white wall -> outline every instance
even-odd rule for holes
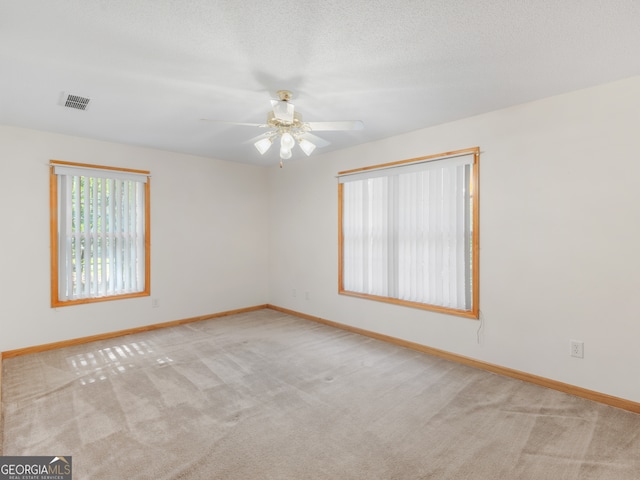
[[[640,148],[636,140],[640,123],[640,76],[628,80],[539,101],[329,154],[291,159],[282,170],[227,163],[209,159],[10,127],[0,127],[0,214],[2,219],[0,285],[0,351],[41,344],[261,304],[269,303],[639,402],[640,390],[636,369],[640,362],[640,323],[636,293],[640,284],[640,190]],[[337,295],[337,171],[467,147],[480,146],[481,252],[480,256],[482,329],[478,321]],[[152,298],[159,298],[160,308],[152,308],[150,297],[54,309],[49,306],[48,160],[53,159],[145,169],[152,171]],[[585,359],[579,360],[568,356],[570,338],[585,341]]]
[[[0,216],[2,220],[0,284],[0,351],[64,340],[267,303],[267,169],[167,152],[10,127],[0,127]],[[49,192],[49,170],[47,166],[50,159],[151,170],[151,297],[140,298],[50,309]],[[151,298],[158,299],[160,307],[152,309]]]
[[[637,369],[640,364],[640,319],[639,310],[640,260],[640,76],[623,81],[538,101],[333,153],[288,161],[284,169],[269,170],[270,212],[269,297],[272,304],[471,357],[638,402],[640,394]],[[344,296],[337,295],[337,171],[431,154],[480,145],[480,305],[483,322]],[[584,340],[585,359],[569,357],[569,339]]]

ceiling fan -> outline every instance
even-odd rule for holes
[[[247,141],[253,144],[260,154],[264,155],[279,137],[280,143],[280,167],[282,168],[284,160],[290,159],[292,155],[292,150],[297,144],[308,157],[315,149],[329,145],[329,142],[311,133],[313,131],[334,131],[361,130],[365,127],[361,120],[351,121],[321,122],[304,122],[300,113],[296,111],[294,106],[290,101],[293,95],[291,91],[285,90],[277,90],[278,100],[271,99],[272,110],[267,113],[267,122],[262,124],[256,123],[222,122],[214,120],[202,119],[208,121],[214,121],[233,125],[266,128],[270,130]]]

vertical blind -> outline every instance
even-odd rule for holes
[[[58,295],[60,301],[83,299],[126,294],[145,291],[145,192],[146,175],[126,172],[61,165],[54,165],[54,172],[58,177]]]
[[[473,211],[471,185],[474,155],[466,155],[355,173],[338,177],[342,187],[342,287],[346,291],[460,310],[471,310],[473,297],[472,291]]]

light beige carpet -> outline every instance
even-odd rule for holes
[[[270,310],[254,312],[59,350],[9,359],[3,361],[4,455],[72,455],[75,480],[124,479],[469,479],[620,480],[640,478],[640,416],[398,347]]]

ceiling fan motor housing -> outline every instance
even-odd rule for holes
[[[302,117],[300,113],[294,111],[293,119],[292,121],[288,121],[284,119],[276,117],[275,113],[273,111],[269,111],[267,115],[267,124],[272,127],[277,128],[290,128],[301,129],[305,126],[302,121]]]
[[[287,90],[279,90],[276,92],[280,101],[284,101],[287,102],[291,100],[293,96],[292,92]]]

